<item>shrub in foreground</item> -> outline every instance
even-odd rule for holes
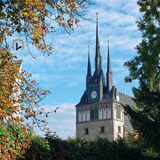
[[[33,135],[29,132],[27,131],[29,130],[22,125],[12,124],[7,125],[9,126],[0,125],[0,160],[50,160],[52,159],[50,149],[50,145],[49,147],[48,141],[43,138]]]
[[[130,136],[127,140],[120,139],[116,141],[111,142],[106,139],[98,139],[94,142],[90,142],[83,140],[77,139],[73,139],[63,140],[57,137],[53,136],[47,136],[46,138],[42,138],[38,136],[34,135],[26,129],[23,125],[10,124],[7,126],[0,125],[0,160],[160,160],[160,154],[153,151],[153,149],[149,148],[143,143],[139,140],[134,138],[134,136]]]

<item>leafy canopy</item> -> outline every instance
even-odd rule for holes
[[[130,61],[126,62],[125,64],[129,69],[130,73],[128,77],[127,76],[125,81],[130,82],[133,80],[138,80],[139,84],[139,88],[133,88],[133,91],[137,108],[138,109],[134,110],[130,107],[126,107],[126,111],[127,111],[131,118],[132,126],[133,124],[134,129],[138,131],[141,137],[145,142],[147,144],[155,149],[159,150],[160,146],[160,141],[156,141],[160,138],[160,44],[160,0],[138,0],[138,4],[140,7],[140,11],[143,15],[138,22],[138,27],[142,34],[142,40],[140,44],[136,46],[137,52],[137,56]]]
[[[0,41],[0,45],[1,45],[3,41],[5,45],[8,49],[7,38],[8,36],[12,36],[14,32],[15,33],[20,33],[18,34],[24,33],[26,40],[28,46],[28,43],[33,45],[43,52],[44,53],[48,53],[49,55],[52,48],[52,46],[51,45],[46,43],[45,37],[48,32],[55,31],[56,26],[58,23],[58,26],[63,28],[67,31],[68,31],[72,30],[74,25],[78,27],[79,19],[80,17],[84,17],[85,11],[86,11],[86,7],[90,4],[88,0],[0,0],[0,36],[2,37]]]
[[[52,46],[51,44],[47,44],[46,39],[47,32],[48,33],[56,30],[56,26],[64,28],[68,32],[73,30],[74,26],[78,26],[79,20],[81,18],[83,18],[87,7],[90,5],[89,0],[0,0],[0,66],[0,120],[7,123],[12,122],[21,123],[24,119],[33,118],[33,123],[35,123],[40,127],[44,127],[47,121],[37,118],[37,116],[43,114],[46,118],[50,112],[46,112],[43,108],[40,108],[41,102],[45,98],[49,91],[45,90],[39,88],[37,82],[31,79],[31,76],[32,75],[21,69],[21,65],[22,61],[17,60],[18,58],[11,53],[11,44],[8,42],[9,38],[15,35],[21,35],[25,37],[25,44],[28,48],[28,51],[32,54],[29,49],[29,46],[32,45],[45,54],[51,55]],[[56,109],[53,111],[52,112],[56,111]]]

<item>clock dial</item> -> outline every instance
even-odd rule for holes
[[[97,92],[96,91],[92,91],[91,96],[94,100],[97,96]]]

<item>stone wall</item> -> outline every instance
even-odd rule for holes
[[[113,140],[113,121],[111,120],[99,120],[97,121],[89,122],[77,123],[76,126],[76,135],[77,133],[76,137],[82,139],[88,140],[89,141],[93,141],[97,138],[99,137],[104,138],[108,138],[109,140]],[[99,128],[104,127],[104,133],[101,133],[101,129]],[[88,135],[86,134],[85,133],[85,128],[88,128]]]

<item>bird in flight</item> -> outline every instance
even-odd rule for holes
[[[20,50],[19,49],[23,47],[21,45],[20,47],[16,41],[16,43],[16,50]]]

